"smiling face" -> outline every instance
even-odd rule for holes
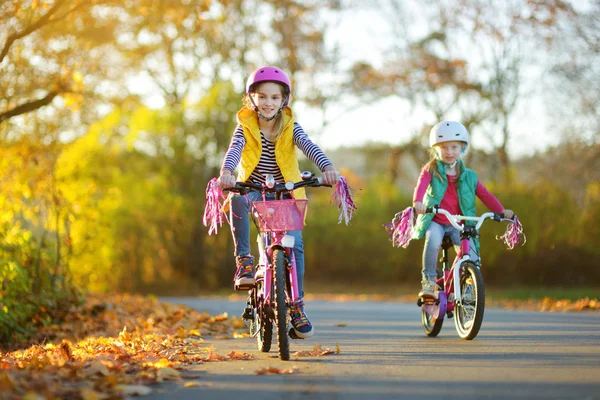
[[[444,162],[444,163],[452,165],[456,161],[458,160],[462,152],[463,148],[465,144],[459,141],[450,141],[448,142],[444,142],[437,145],[435,147],[438,158]]]
[[[266,82],[259,85],[254,92],[249,95],[251,95],[255,105],[258,107],[258,111],[265,117],[269,118],[276,114],[284,102],[284,95],[282,86],[280,84],[273,82]]]

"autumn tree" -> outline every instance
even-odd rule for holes
[[[428,6],[409,1],[392,0],[378,3],[393,27],[402,30],[393,37],[389,55],[380,66],[365,62],[357,63],[352,70],[353,91],[362,95],[397,96],[406,100],[414,107],[432,114],[432,119],[424,124],[423,134],[436,121],[447,118],[460,119],[473,134],[472,141],[485,144],[496,152],[502,171],[511,166],[507,150],[516,121],[515,115],[518,108],[533,90],[523,82],[531,83],[531,66],[540,60],[536,48],[542,43],[547,43],[557,31],[552,28],[575,14],[568,4],[561,1],[532,2],[521,0],[492,5],[484,1],[467,1],[459,0]]]

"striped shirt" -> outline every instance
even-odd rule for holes
[[[275,144],[265,138],[261,131],[262,153],[258,163],[254,170],[249,177],[249,181],[260,184],[264,182],[266,174],[272,174],[277,183],[285,183],[284,178],[279,167],[276,162],[275,153]],[[294,123],[293,132],[293,139],[295,144],[305,155],[309,159],[322,171],[332,164],[319,147],[314,143],[311,140],[298,123]],[[226,153],[221,170],[227,169],[233,172],[241,160],[241,155],[246,142],[243,132],[243,128],[239,123],[235,130],[229,147]]]

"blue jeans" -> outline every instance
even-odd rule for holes
[[[245,256],[251,254],[250,239],[250,222],[249,213],[251,204],[262,197],[261,193],[253,191],[244,196],[238,195],[233,195],[231,199],[230,216],[232,234],[234,242],[234,254],[237,256]],[[286,234],[293,236],[295,239],[293,250],[296,262],[296,266],[298,285],[298,291],[301,298],[304,296],[303,288],[304,270],[304,252],[302,236],[302,230],[290,231]]]
[[[425,240],[422,264],[422,282],[433,281],[437,281],[437,276],[436,269],[438,257],[442,242],[444,236],[449,236],[455,246],[455,250],[458,250],[460,243],[460,232],[451,225],[443,225],[432,221],[425,235]],[[479,261],[479,255],[475,249],[475,245],[472,237],[470,240],[470,256],[473,261]]]

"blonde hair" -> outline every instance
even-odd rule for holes
[[[436,144],[430,148],[430,152],[431,158],[429,162],[424,166],[430,173],[433,177],[434,175],[441,180],[442,179],[441,174],[440,175],[437,164],[438,157],[437,159]],[[460,167],[460,163],[457,162],[455,166],[456,174],[456,178],[457,182],[460,177],[462,172]]]
[[[272,133],[268,139],[274,143],[280,136],[283,131],[284,124],[283,121],[283,112],[280,112],[277,116],[273,121],[274,123]],[[245,93],[242,99],[242,102],[245,107],[256,112],[257,112],[256,108],[249,96],[256,92],[265,82],[261,82],[255,87],[251,89],[251,92]],[[280,87],[282,96],[285,97],[286,95],[286,88],[281,84],[277,82],[274,82]]]

